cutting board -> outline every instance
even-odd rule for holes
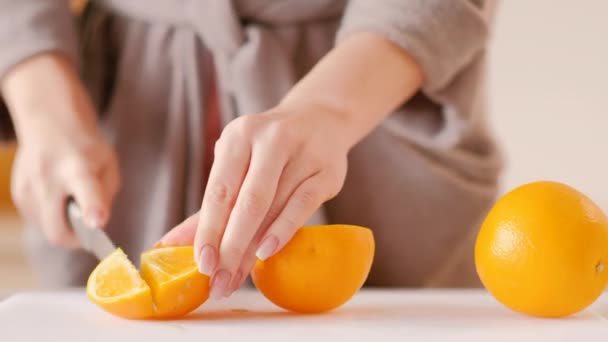
[[[0,341],[14,342],[23,341],[131,341],[142,342],[165,341],[196,341],[217,342],[234,341],[253,342],[258,341],[269,342],[274,341],[289,342],[322,340],[346,342],[359,341],[518,341],[608,341],[608,293],[585,311],[566,319],[538,319],[516,314],[504,308],[484,291],[466,290],[435,291],[431,290],[363,290],[344,306],[333,312],[319,315],[302,315],[289,313],[275,306],[254,290],[242,290],[228,299],[208,302],[183,319],[171,321],[130,321],[107,314],[89,302],[82,289],[63,292],[38,292],[18,293],[0,302]]]

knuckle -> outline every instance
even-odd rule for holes
[[[231,244],[231,245],[224,247],[222,252],[222,256],[226,262],[233,264],[237,264],[240,262],[245,251],[244,248],[241,247],[237,245]]]
[[[63,160],[60,164],[56,165],[56,178],[64,181],[69,180],[88,180],[97,176],[97,166],[94,161],[77,156],[72,155]]]
[[[232,193],[229,186],[223,183],[219,183],[211,186],[209,190],[209,194],[212,204],[226,204],[230,202],[232,197]]]
[[[215,143],[213,149],[215,157],[216,156],[221,155],[223,150],[226,149],[227,145],[228,145],[226,141],[227,139],[225,134],[223,132],[222,134]]]
[[[283,229],[286,231],[293,231],[298,228],[299,228],[299,223],[291,216],[285,215],[287,216],[282,217],[282,219],[281,226],[285,228]]]
[[[241,207],[247,215],[254,217],[258,217],[263,215],[266,207],[266,203],[265,199],[261,196],[255,193],[251,192],[252,193],[245,193],[241,201]]]
[[[301,209],[309,208],[315,205],[319,197],[319,193],[316,189],[310,188],[308,189],[303,189],[303,190],[298,197],[296,203],[297,207]]]
[[[266,138],[269,144],[279,146],[289,145],[294,142],[296,136],[292,129],[290,125],[284,121],[274,121],[268,125],[266,132]]]
[[[30,188],[29,183],[19,180],[12,182],[11,189],[11,195],[16,205],[21,206],[26,202],[26,198],[30,192]]]
[[[240,124],[240,119],[236,119],[228,124],[222,132],[220,136],[214,145],[214,153],[216,156],[221,155],[233,149],[235,144],[240,144],[244,140],[248,139],[249,134],[246,129],[241,127],[244,124]]]
[[[247,137],[251,135],[255,129],[256,123],[255,117],[252,115],[246,115],[233,120],[229,123],[224,130],[226,134],[226,136]]]

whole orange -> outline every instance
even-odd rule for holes
[[[608,276],[608,221],[601,209],[582,193],[566,184],[550,181],[538,181],[523,185],[506,194],[495,203],[482,225],[477,238],[475,249],[475,261],[478,274],[486,289],[500,302],[512,310],[529,315],[543,317],[561,317],[579,312],[594,302],[606,287]]]
[[[335,309],[349,300],[363,285],[369,273],[373,261],[375,246],[372,231],[364,227],[345,225],[320,225],[300,228],[290,241],[276,254],[264,261],[258,260],[251,274],[255,285],[265,297],[278,306],[291,311],[305,313],[317,313]]]

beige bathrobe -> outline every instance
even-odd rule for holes
[[[426,74],[422,89],[351,151],[347,178],[341,194],[323,206],[312,220],[363,225],[373,228],[378,249],[367,285],[398,286],[469,286],[477,284],[472,257],[474,238],[481,219],[495,197],[502,160],[489,126],[485,98],[485,64],[494,6],[494,1],[472,0],[98,0],[88,7],[79,21],[74,19],[65,0],[0,0],[0,77],[16,63],[44,51],[60,51],[78,65],[98,109],[101,124],[119,156],[123,186],[114,203],[108,234],[135,260],[141,251],[152,246],[168,229],[198,209],[206,181],[203,170],[206,146],[204,121],[211,85],[218,86],[222,125],[240,115],[268,110],[308,71],[321,56],[347,36],[368,30],[385,36],[413,56]],[[50,247],[36,227],[27,225],[26,240],[32,263],[43,286],[82,285],[96,260],[81,251],[67,251]],[[11,121],[6,113],[0,115],[3,139],[13,138]]]

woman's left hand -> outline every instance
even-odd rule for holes
[[[261,114],[241,117],[230,123],[224,130],[215,147],[215,157],[200,212],[185,221],[166,235],[159,244],[187,245],[194,241],[195,259],[202,273],[211,275],[211,296],[216,298],[229,295],[242,285],[257,258],[265,259],[279,251],[324,202],[336,195],[343,187],[347,166],[347,154],[352,147],[376,127],[396,108],[417,92],[424,80],[422,70],[414,59],[402,48],[383,36],[369,31],[350,35],[324,56],[288,93],[277,108]]]
[[[223,131],[215,147],[215,157],[200,212],[191,217],[176,227],[161,240],[160,245],[191,244],[194,239],[195,257],[201,273],[212,276],[211,287],[211,297],[218,298],[229,295],[241,286],[254,265],[256,258],[265,259],[278,252],[291,238],[298,228],[305,224],[322,204],[337,194],[342,189],[347,167],[347,154],[352,144],[345,130],[348,125],[344,116],[323,108],[310,109],[305,111],[277,108],[264,113],[240,117],[231,122]]]

